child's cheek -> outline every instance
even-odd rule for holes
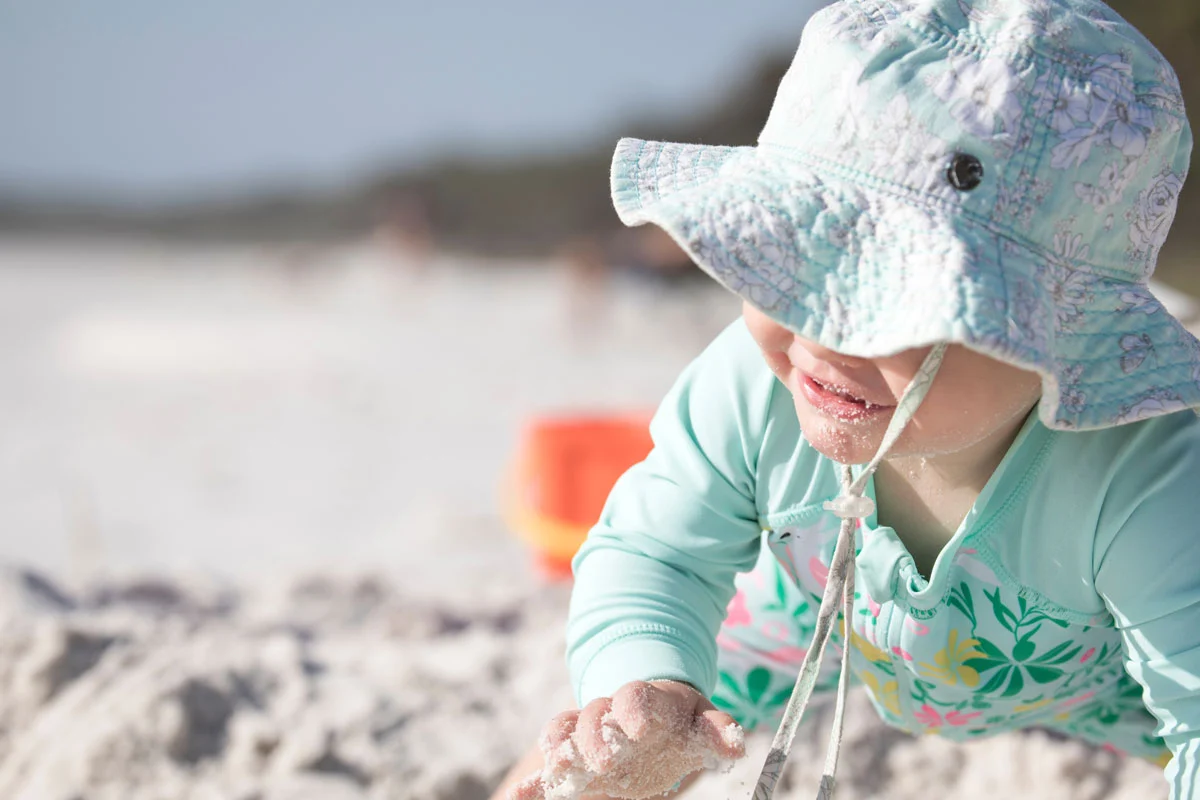
[[[763,355],[767,365],[774,375],[791,390],[791,388],[788,384],[788,378],[792,369],[791,363],[785,354],[777,351],[773,352],[764,351]]]

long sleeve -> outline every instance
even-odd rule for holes
[[[1144,688],[1143,701],[1161,724],[1158,731],[1174,755],[1166,771],[1172,800],[1200,800],[1200,425],[1190,413],[1168,423],[1148,426],[1119,470],[1121,488],[1113,491],[1105,513],[1112,525],[1103,526],[1113,532],[1098,539],[1096,554],[1096,587],[1116,621],[1123,639],[1127,671]]]
[[[628,471],[616,484],[601,517],[574,562],[575,580],[567,631],[569,668],[579,703],[610,694],[630,680],[674,679],[687,682],[710,695],[716,682],[716,635],[734,591],[734,575],[752,568],[760,550],[761,531],[757,506],[755,473],[766,412],[776,383],[740,319],[720,335],[677,381],[650,424],[654,447],[647,460]]]

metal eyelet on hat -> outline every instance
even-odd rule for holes
[[[947,180],[957,191],[970,191],[976,188],[982,183],[984,175],[984,168],[982,162],[976,157],[967,153],[956,153],[951,158],[946,171]]]

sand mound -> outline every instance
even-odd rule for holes
[[[519,748],[513,733],[528,741],[538,724],[525,705],[549,708],[569,702],[544,686],[545,669],[530,669],[530,661],[559,662],[554,641],[562,603],[519,598],[511,602],[421,606],[375,580],[300,580],[275,592],[246,593],[162,582],[135,582],[71,597],[38,574],[9,570],[0,585],[0,798],[224,798],[276,800],[360,798],[469,799],[484,797]]]
[[[73,595],[33,572],[8,569],[0,574],[0,795],[15,800],[157,800],[161,798],[255,800],[358,799],[481,800],[550,714],[570,703],[560,653],[565,589],[496,587],[468,602],[408,596],[387,582],[369,578],[312,578],[263,590],[164,580],[112,582]],[[1012,796],[1082,800],[1165,797],[1163,781],[1154,767],[1042,735],[1012,736],[961,748],[932,738],[919,740],[883,729],[859,697],[851,708],[840,800],[932,796]],[[819,770],[824,725],[804,731],[782,799],[808,797]],[[728,775],[710,777],[693,796],[738,799],[748,796],[766,741],[752,737],[751,756]]]

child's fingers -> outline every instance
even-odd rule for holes
[[[625,733],[636,742],[655,728],[661,731],[675,730],[681,732],[687,729],[696,697],[695,690],[683,684],[665,681],[658,684],[634,681],[622,687],[613,695],[613,710]]]
[[[540,749],[546,754],[558,749],[562,743],[571,738],[574,732],[580,712],[576,710],[570,710],[561,713],[552,718],[544,727],[538,742]]]
[[[722,759],[735,760],[745,756],[744,732],[731,716],[714,708],[710,708],[697,714],[695,718],[695,724],[710,744],[716,754]]]
[[[572,737],[588,769],[597,774],[603,774],[611,768],[613,760],[613,750],[610,742],[606,741],[604,719],[612,709],[612,701],[608,698],[598,698],[590,703],[581,711]],[[611,719],[608,724],[613,725]]]
[[[538,743],[544,757],[544,768],[551,771],[556,771],[570,766],[575,757],[575,746],[572,738],[576,729],[580,712],[575,709],[557,714],[544,728]]]
[[[631,739],[638,740],[644,735],[650,722],[650,696],[655,689],[650,683],[636,681],[623,685],[613,696],[612,701],[613,713],[620,722],[624,731]]]
[[[536,773],[517,784],[511,787],[506,795],[506,800],[544,800],[545,796],[544,791],[544,787],[540,773]]]

